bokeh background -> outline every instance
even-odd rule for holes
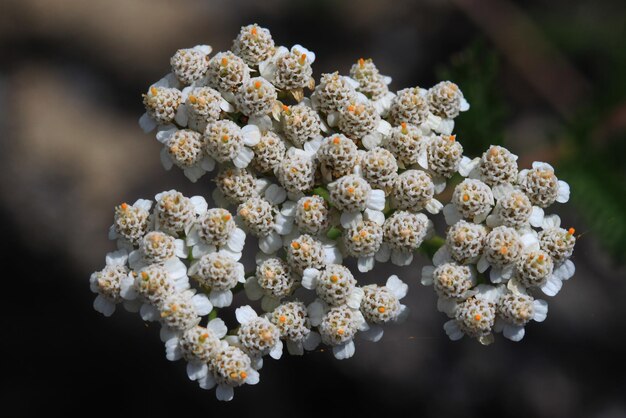
[[[227,1],[165,0],[0,0],[0,226],[2,246],[0,416],[35,416],[45,413],[98,413],[118,416],[175,413],[292,416],[408,413],[412,416],[450,416],[577,417],[626,418],[626,381],[623,370],[626,347],[626,270],[624,264],[626,237],[626,4],[621,0],[552,1],[472,0]],[[551,302],[546,323],[530,325],[522,344],[500,339],[489,348],[472,341],[449,342],[442,329],[445,317],[436,311],[434,292],[418,284],[420,268],[428,262],[423,256],[399,273],[411,286],[407,301],[413,312],[407,323],[388,327],[381,343],[358,342],[356,357],[340,362],[321,349],[300,358],[267,359],[259,385],[237,390],[234,402],[222,404],[187,380],[183,364],[167,362],[156,328],[143,323],[137,316],[119,312],[107,320],[92,310],[88,275],[103,265],[105,253],[113,248],[107,237],[114,205],[172,188],[209,197],[213,184],[206,178],[191,186],[178,170],[166,173],[159,164],[159,144],[139,130],[137,119],[142,114],[141,93],[168,70],[169,57],[178,49],[206,42],[219,51],[229,48],[241,25],[255,22],[269,27],[278,45],[299,43],[316,52],[315,75],[337,69],[344,74],[358,57],[372,57],[383,74],[393,76],[393,90],[416,85],[427,87],[448,78],[458,83],[473,107],[457,119],[457,133],[468,153],[477,155],[490,144],[503,144],[519,155],[522,167],[536,160],[552,162],[572,188],[572,201],[557,208],[566,225],[573,225],[580,235],[574,257],[578,273]],[[389,267],[378,267],[367,279],[382,282],[390,273]]]

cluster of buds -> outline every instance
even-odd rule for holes
[[[543,208],[568,196],[567,184],[558,181],[546,163],[518,173],[515,155],[495,146],[480,159],[470,161],[454,134],[454,118],[470,108],[458,86],[446,80],[428,89],[416,87],[390,92],[390,78],[381,74],[371,59],[357,59],[348,74],[324,73],[316,85],[312,69],[316,54],[301,46],[277,47],[269,30],[255,24],[242,27],[230,50],[212,55],[212,47],[203,45],[177,51],[171,59],[171,73],[149,87],[143,97],[146,111],[138,122],[145,132],[155,131],[165,169],[178,166],[193,183],[215,170],[212,209],[202,196],[187,197],[174,190],[157,194],[154,201],[142,200],[116,207],[110,235],[119,249],[107,255],[105,268],[91,275],[91,290],[97,294],[93,308],[109,317],[119,304],[160,325],[168,360],[186,360],[188,377],[205,389],[215,388],[219,400],[231,400],[234,387],[257,383],[265,355],[278,360],[285,349],[294,356],[325,344],[339,360],[355,354],[355,336],[377,342],[383,335],[383,325],[403,320],[409,311],[401,302],[409,287],[395,275],[380,283],[364,284],[342,262],[352,256],[360,273],[371,271],[376,262],[407,266],[419,250],[437,243],[431,216],[443,212],[451,226],[445,243],[434,257],[436,266],[424,271],[423,283],[434,283],[443,309],[454,318],[446,327],[453,339],[464,332],[485,340],[499,317],[506,336],[518,335],[526,320],[545,318],[545,303],[533,299],[525,289],[536,287],[553,295],[574,269],[569,259],[574,243],[573,230],[561,234],[556,217],[543,217]],[[238,325],[229,330],[222,318],[239,290],[252,302],[261,300],[258,308],[247,305],[234,309]],[[240,261],[247,236],[257,240],[256,266],[248,274]],[[456,188],[451,205],[445,206],[437,199],[457,172],[470,177]],[[490,269],[491,287],[482,284],[480,274]],[[535,234],[531,227],[544,228]]]

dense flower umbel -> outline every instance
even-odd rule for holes
[[[164,169],[180,169],[189,180],[210,186],[212,209],[203,196],[188,197],[175,190],[160,192],[154,199],[116,205],[109,235],[118,248],[106,256],[105,265],[89,277],[96,311],[110,317],[119,305],[160,326],[168,360],[185,360],[188,377],[205,389],[215,389],[218,400],[232,400],[235,387],[258,384],[265,357],[280,359],[284,351],[297,356],[322,344],[339,360],[354,356],[356,337],[370,341],[380,341],[384,327],[408,317],[403,301],[409,286],[396,276],[365,285],[357,273],[371,271],[377,262],[408,266],[417,254],[434,252],[432,264],[423,268],[421,284],[432,285],[438,299],[437,309],[449,317],[443,328],[453,341],[466,335],[488,345],[499,332],[512,341],[521,340],[530,321],[544,321],[548,306],[539,296],[555,296],[576,270],[571,259],[577,239],[575,230],[547,211],[553,202],[566,203],[571,189],[548,163],[535,162],[530,169],[518,166],[518,157],[502,146],[493,145],[475,159],[468,157],[454,132],[456,116],[470,108],[458,84],[445,80],[431,87],[390,88],[391,78],[382,74],[371,58],[353,61],[348,75],[333,71],[315,78],[315,53],[298,44],[288,48],[276,43],[268,29],[255,24],[242,26],[230,50],[213,52],[208,44],[175,51],[169,62],[170,73],[148,87],[142,97],[145,110],[138,123],[145,132],[154,131]],[[247,237],[258,243],[254,266],[244,266],[243,253]],[[447,224],[444,238],[435,237],[433,217],[442,211]],[[232,303],[238,323],[230,331],[220,317]],[[454,191],[444,192],[449,178],[455,182]],[[343,265],[343,258],[354,258],[354,264]],[[254,307],[242,301],[241,290]]]

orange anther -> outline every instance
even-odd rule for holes
[[[306,55],[304,52],[302,55],[301,53],[300,59],[301,60],[299,60],[301,64],[304,64],[306,61],[307,56]]]
[[[349,194],[353,194],[355,192],[355,188],[353,187],[349,187],[347,190],[347,191]]]
[[[282,314],[279,318],[279,322],[284,323],[286,322],[286,317],[283,315]]]
[[[368,234],[369,233],[365,230],[361,230],[360,232],[360,236],[362,237],[366,237]]]
[[[344,330],[341,328],[337,330],[337,334],[339,335],[343,335],[344,334]]]
[[[223,216],[222,219],[224,221],[228,221],[232,218],[230,214],[227,214]]]
[[[202,344],[209,336],[209,334],[208,333],[204,333],[200,335],[199,340]]]
[[[282,110],[285,112],[289,112],[289,106],[285,105],[282,105]]]
[[[306,211],[310,210],[311,204],[312,203],[308,200],[307,200],[303,203],[303,207]]]
[[[155,95],[157,95],[158,91],[159,90],[155,87],[153,85],[150,89],[150,93],[154,96]]]
[[[353,105],[349,105],[347,109],[348,109],[349,112],[354,112],[355,110],[355,106]]]
[[[331,281],[331,282],[335,283],[339,280],[338,276],[334,275],[332,275],[330,279]]]
[[[239,373],[241,374],[240,375],[241,379],[246,379],[247,377],[247,373],[243,371]]]
[[[540,254],[537,258],[539,262],[543,262],[544,260],[544,255],[542,254]]]
[[[253,26],[250,31],[250,33],[254,36],[258,35],[257,34],[257,27],[255,26]]]
[[[333,138],[333,144],[338,145],[340,142],[340,138],[341,137],[337,136]]]
[[[227,142],[229,140],[229,136],[225,134],[221,136],[221,138],[223,142]]]
[[[144,271],[145,272],[141,272],[141,276],[143,280],[147,280],[149,279],[149,275]]]
[[[463,197],[463,201],[465,202],[469,201],[470,197],[468,194],[464,194]]]
[[[402,121],[401,126],[402,133],[406,134],[407,132],[407,123]]]
[[[500,250],[500,252],[503,256],[504,255],[508,253],[508,248],[506,246],[502,246]]]
[[[482,317],[480,314],[476,314],[474,317],[474,318],[476,321],[480,321]]]
[[[492,147],[489,152],[490,156],[494,157],[498,155],[499,154],[499,150],[498,147]]]
[[[386,310],[387,309],[383,306],[379,306],[381,307],[378,307],[378,312],[380,313],[384,313]]]
[[[124,209],[124,211],[128,209],[129,207],[130,206],[126,203],[122,203],[120,206],[123,211]]]
[[[260,88],[262,84],[260,80],[259,82],[258,80],[254,82],[254,86],[257,90],[258,89]]]
[[[226,57],[222,57],[221,60],[221,64],[222,66],[226,66],[228,63],[228,58]]]
[[[455,141],[456,137],[456,135],[450,135],[449,138],[450,141]]]
[[[360,68],[364,67],[365,60],[363,58],[359,58],[358,62],[360,67],[362,67]]]
[[[196,96],[192,95],[189,95],[188,98],[189,102],[193,104],[194,104],[198,101],[197,100]]]
[[[292,242],[291,244],[292,248],[297,250],[300,249],[300,244],[297,242]]]
[[[568,233],[570,236],[574,235],[575,231],[576,230],[572,227],[568,229]]]

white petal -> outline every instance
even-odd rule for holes
[[[492,193],[494,197],[496,200],[500,200],[504,199],[510,195],[514,190],[513,186],[508,183],[504,183],[506,184],[495,185],[497,186],[492,187]]]
[[[352,226],[354,226],[361,222],[363,218],[361,212],[342,212],[340,218],[340,222],[343,228],[348,228]]]
[[[311,155],[314,155],[319,149],[322,143],[322,138],[320,137],[321,138],[316,138],[311,140],[304,143],[303,147],[305,151]]]
[[[234,395],[234,390],[232,386],[227,385],[223,384],[219,384],[217,387],[216,392],[216,396],[218,400],[223,401],[230,401],[233,399]]]
[[[484,273],[490,266],[489,262],[487,260],[485,255],[483,254],[479,259],[477,265],[477,269],[480,273]]]
[[[434,130],[444,135],[449,135],[453,132],[454,128],[454,120],[450,119],[442,119],[441,122]]]
[[[243,141],[245,145],[249,147],[253,147],[257,145],[260,141],[261,137],[261,133],[258,126],[254,125],[246,125],[241,129],[243,136]]]
[[[167,125],[159,128],[158,133],[157,131],[156,137],[157,141],[167,146],[169,142],[170,139],[174,133],[178,131],[178,129],[173,125]]]
[[[279,340],[276,345],[272,348],[269,354],[273,359],[277,360],[281,358],[282,357],[283,349],[283,345],[282,341]]]
[[[443,212],[447,225],[453,225],[463,219],[463,217],[454,204],[448,204],[443,207]]]
[[[336,359],[341,360],[347,359],[353,356],[355,352],[355,347],[354,343],[351,339],[349,342],[333,347],[333,353]]]
[[[216,382],[214,376],[210,373],[209,373],[203,378],[198,380],[199,385],[202,389],[209,390],[216,386]]]
[[[247,371],[247,376],[245,380],[245,383],[249,385],[256,385],[260,380],[260,374],[255,370],[251,369]]]
[[[160,314],[158,310],[154,307],[151,305],[147,304],[143,304],[141,308],[139,313],[141,317],[144,321],[155,321],[159,319],[160,318]]]
[[[272,129],[272,121],[270,117],[266,115],[261,115],[263,116],[254,116],[249,118],[248,122],[249,126],[250,124],[255,125],[259,128],[260,131],[264,132]]]
[[[469,110],[470,106],[466,99],[465,98],[461,98],[459,110],[462,112]]]
[[[373,189],[370,193],[366,204],[369,209],[380,211],[384,210],[385,204],[385,191],[377,189]]]
[[[332,127],[336,127],[339,121],[340,116],[338,112],[332,112],[328,114],[327,118],[326,122],[327,121],[328,126]]]
[[[175,114],[174,121],[179,125],[183,127],[187,127],[189,120],[188,110],[186,105],[182,102],[178,107]],[[183,99],[185,99],[184,96]]]
[[[348,295],[346,303],[350,308],[355,309],[359,309],[361,304],[362,298],[364,297],[364,293],[363,289],[359,287],[355,287],[352,292]]]
[[[435,268],[434,266],[424,266],[422,269],[421,284],[427,286],[428,286],[432,285],[434,281],[434,277],[433,275]]]
[[[438,311],[446,314],[450,317],[454,317],[456,312],[457,307],[457,303],[453,300],[445,297],[440,297],[437,301],[437,309]]]
[[[277,232],[273,231],[268,235],[259,239],[259,248],[266,254],[272,254],[280,250],[283,244],[283,240]]]
[[[208,366],[202,362],[189,362],[186,367],[187,374],[190,380],[194,381],[202,378],[207,375],[208,371]]]
[[[253,301],[258,300],[262,298],[264,294],[263,290],[258,283],[258,280],[256,276],[250,276],[247,280],[244,286],[245,291],[246,295],[249,299]]]
[[[297,208],[296,202],[289,200],[283,203],[281,210],[281,213],[286,216],[291,216],[291,217],[295,216]]]
[[[367,331],[363,331],[359,333],[359,336],[364,339],[368,341],[375,342],[377,342],[382,338],[384,331],[382,327],[378,325],[371,325],[369,329]]]
[[[187,177],[192,183],[196,183],[206,172],[205,170],[198,165],[194,165],[196,166],[189,167],[184,169],[183,172],[186,178]]]
[[[375,257],[373,256],[362,256],[358,258],[357,267],[358,265],[358,270],[363,273],[370,271],[374,268],[375,262]]]
[[[216,337],[220,339],[224,337],[227,333],[228,329],[223,320],[219,318],[215,318],[210,321],[207,325],[207,329],[211,330]]]
[[[312,331],[311,331],[308,336],[304,339],[302,343],[305,350],[310,351],[315,350],[321,341],[321,337],[319,333]]]
[[[233,252],[240,252],[243,250],[245,243],[245,239],[246,235],[244,231],[239,228],[235,228],[230,235],[227,242],[227,247]]]
[[[176,239],[174,243],[175,249],[175,255],[180,258],[182,259],[186,259],[188,255],[188,250],[184,240],[180,239]]]
[[[254,156],[254,152],[249,148],[245,147],[242,147],[242,148],[238,155],[233,159],[233,163],[236,167],[241,168],[246,168],[252,160]]]
[[[216,247],[212,245],[210,245],[203,243],[199,243],[195,245],[194,245],[191,252],[192,256],[195,259],[199,259],[205,254],[211,253],[216,251]]]
[[[387,280],[385,286],[397,297],[395,298],[401,299],[405,297],[408,291],[408,285],[399,279],[397,275],[391,275]]]
[[[533,319],[538,322],[542,322],[546,319],[548,311],[548,306],[547,302],[543,300],[538,299],[533,301],[533,306],[534,314]]]
[[[314,290],[317,286],[317,280],[319,276],[320,271],[314,268],[308,268],[303,271],[301,284],[305,289]]]
[[[201,160],[200,167],[204,170],[208,172],[210,172],[214,170],[216,165],[216,161],[214,159],[207,155]]]
[[[541,290],[548,296],[555,296],[559,292],[562,287],[562,281],[554,275],[551,275],[544,284],[540,286]]]
[[[458,171],[460,175],[464,177],[468,177],[471,171],[472,172],[478,166],[480,162],[480,158],[476,157],[478,158],[471,159],[465,156],[463,156],[461,162],[460,162]]]
[[[386,120],[382,119],[381,120],[377,128],[377,131],[383,135],[385,135],[385,136],[390,134],[392,128],[390,124]]]
[[[567,260],[554,269],[553,275],[558,278],[562,281],[570,279],[575,273],[575,265],[571,260]]]
[[[167,344],[166,342],[166,359],[170,361],[176,361],[181,359],[182,357],[182,351],[178,343],[178,339],[173,339],[174,343],[172,344]]]
[[[160,154],[160,160],[165,170],[170,171],[173,166],[173,162],[166,148],[162,148]]]
[[[155,129],[157,125],[155,121],[147,114],[149,113],[144,113],[139,119],[139,125],[143,131],[144,133],[148,133]]]
[[[443,206],[441,202],[436,199],[430,199],[426,205],[425,208],[429,213],[433,214],[437,214],[442,210]]]
[[[380,225],[383,225],[385,220],[385,216],[383,212],[378,210],[367,209],[363,212],[364,218],[365,220],[372,221]]]
[[[107,266],[121,266],[125,265],[128,259],[128,252],[124,249],[112,252],[111,252],[106,255],[105,260]]]
[[[116,304],[102,296],[103,295],[98,295],[95,299],[93,303],[93,309],[100,313],[106,317],[110,317],[114,312],[116,308]]]
[[[450,320],[445,323],[443,327],[446,333],[451,340],[454,341],[461,339],[464,335],[464,333],[460,330],[456,321],[454,320]]]
[[[450,253],[447,247],[447,245],[443,245],[437,250],[433,256],[432,262],[433,261],[434,266],[439,266],[446,263],[450,261],[452,261]]]
[[[532,226],[536,228],[540,228],[543,224],[544,220],[544,211],[541,207],[533,206],[532,209],[531,214],[529,218],[529,222]]]
[[[120,294],[124,299],[129,300],[133,300],[137,298],[137,293],[134,287],[135,280],[131,273],[120,281]]]
[[[200,196],[191,196],[190,200],[194,207],[194,210],[197,215],[202,215],[206,213],[208,209],[208,205],[204,197]]]
[[[535,233],[533,232],[523,234],[520,238],[520,242],[521,240],[522,247],[525,251],[529,251],[538,250],[539,248],[539,242],[537,237]]]
[[[287,196],[286,190],[282,187],[276,184],[272,184],[266,189],[265,194],[265,199],[274,205],[278,205],[284,202]]]
[[[274,228],[277,233],[281,235],[288,235],[292,231],[293,227],[294,218],[285,216],[280,213],[276,215]]]
[[[317,326],[321,323],[324,313],[325,307],[322,301],[317,299],[307,306],[307,310],[310,321],[312,326]]]
[[[533,169],[544,170],[548,170],[554,172],[554,167],[549,164],[548,163],[535,161],[535,162],[532,163],[532,167]]]
[[[343,262],[343,258],[341,252],[338,247],[331,246],[329,247],[324,247],[324,260],[326,264],[340,264]]]
[[[233,296],[232,292],[230,290],[220,291],[216,290],[212,290],[209,294],[209,298],[214,307],[221,308],[229,306],[232,302]]]
[[[391,249],[390,248],[387,244],[383,243],[380,247],[375,256],[376,261],[383,263],[389,261],[391,253]]]
[[[413,253],[411,252],[399,250],[392,250],[391,255],[391,262],[398,266],[406,266],[412,263],[413,257]]]
[[[196,294],[190,299],[195,308],[196,312],[199,316],[204,316],[209,314],[213,309],[213,307],[207,296],[203,294]]]
[[[566,182],[559,180],[558,183],[558,189],[556,201],[560,203],[565,203],[569,200],[570,196],[570,188],[568,184]]]
[[[525,331],[524,326],[518,326],[510,324],[505,324],[503,328],[503,333],[504,337],[516,342],[520,341],[524,337]]]
[[[561,220],[559,216],[555,214],[550,215],[544,216],[543,225],[542,224],[543,229],[552,228],[556,228],[560,227],[561,223]]]
[[[383,139],[382,135],[378,133],[371,133],[364,136],[361,141],[364,148],[368,150],[370,150],[378,146],[382,143],[382,139]]]
[[[262,308],[264,312],[271,312],[277,307],[280,305],[280,300],[276,298],[271,296],[265,295],[262,299],[261,308]]]
[[[236,309],[235,311],[237,320],[240,324],[244,324],[254,320],[258,317],[257,313],[249,305],[245,305]]]

